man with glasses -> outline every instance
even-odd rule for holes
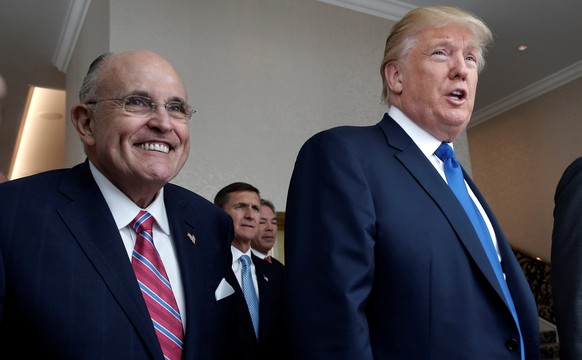
[[[235,281],[227,259],[233,235],[230,217],[209,202],[193,192],[169,183],[178,173],[189,156],[189,120],[194,110],[189,106],[185,86],[173,66],[154,52],[139,50],[99,56],[91,65],[80,90],[80,103],[72,107],[71,114],[73,124],[83,144],[88,160],[70,169],[52,171],[12,181],[0,187],[0,242],[0,354],[17,353],[23,358],[100,359],[232,359],[235,330]]]

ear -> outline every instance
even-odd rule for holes
[[[94,120],[89,114],[88,104],[76,104],[71,110],[71,120],[83,143],[90,146],[94,144],[94,140],[92,128],[93,122]]]
[[[398,62],[391,62],[386,64],[384,68],[384,73],[387,83],[390,92],[398,94],[402,93],[403,87],[401,79],[402,75],[400,71],[400,66]]]

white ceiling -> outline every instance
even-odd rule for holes
[[[482,18],[491,28],[495,37],[495,44],[488,56],[486,70],[480,77],[477,100],[472,125],[476,124],[566,83],[582,75],[582,0],[561,0],[557,1],[537,0],[410,0],[403,2],[384,0],[320,0],[327,3],[396,21],[411,7],[430,5],[447,5],[458,6],[473,12]],[[64,90],[65,82],[64,70],[82,18],[90,0],[0,0],[0,73],[7,83],[8,93],[2,104],[0,121],[0,171],[7,171],[14,142],[30,85]],[[527,44],[530,48],[525,52],[519,53],[515,48],[521,44]]]
[[[487,56],[487,67],[479,77],[478,93],[471,125],[473,126],[494,116],[582,76],[582,22],[580,18],[582,11],[582,0],[561,0],[557,1],[537,0],[408,0],[404,2],[388,0],[320,0],[320,1],[392,20],[397,20],[413,7],[432,5],[442,5],[457,6],[472,12],[484,20],[494,33],[495,44]],[[528,50],[524,52],[517,51],[517,45],[528,44]]]

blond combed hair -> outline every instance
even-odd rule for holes
[[[468,28],[473,34],[476,45],[480,51],[477,55],[478,72],[481,72],[485,66],[485,55],[488,48],[493,44],[493,34],[486,24],[479,18],[471,13],[458,8],[445,6],[436,6],[432,7],[422,7],[411,10],[399,21],[394,25],[387,39],[383,59],[381,66],[381,73],[383,86],[381,99],[383,103],[389,104],[389,93],[387,81],[384,70],[387,64],[397,61],[405,57],[410,50],[414,46],[418,34],[423,31],[429,28],[438,28],[450,25],[459,25]]]

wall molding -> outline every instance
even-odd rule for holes
[[[402,2],[389,0],[318,0],[318,1],[342,7],[356,11],[388,19],[389,20],[396,21],[402,18],[407,12],[416,7]]]
[[[579,61],[518,91],[501,100],[494,103],[479,110],[474,113],[471,121],[469,127],[475,126],[500,114],[510,110],[526,102],[534,99],[548,92],[564,85],[582,76],[582,61]]]
[[[60,34],[59,42],[55,51],[52,62],[61,72],[66,73],[75,45],[80,33],[90,4],[90,0],[71,0],[69,3],[69,7],[67,15]]]
[[[582,61],[579,61],[512,94],[473,113],[472,119],[468,127],[470,128],[480,124],[496,116],[542,95],[582,76]],[[403,17],[407,12],[416,7],[402,2],[389,0],[318,0],[318,1],[338,6],[391,20],[396,21]]]

